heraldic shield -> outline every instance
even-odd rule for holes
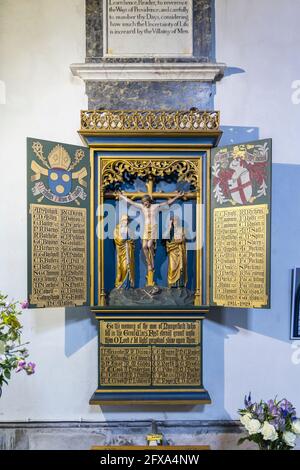
[[[82,161],[85,157],[85,153],[82,148],[75,147],[74,158],[68,149],[72,147],[60,144],[53,146],[48,154],[48,159],[44,156],[48,146],[46,141],[38,141],[33,141],[31,145],[30,152],[35,157],[31,159],[31,169],[33,173],[30,180],[36,184],[31,188],[34,196],[39,197],[39,202],[44,199],[60,204],[67,204],[75,201],[77,205],[82,204],[80,200],[84,201],[87,197],[85,189],[87,186],[86,178],[88,174],[87,167],[82,165]],[[74,188],[72,181],[76,185]]]
[[[66,196],[70,193],[72,186],[72,177],[70,172],[64,169],[60,168],[52,168],[48,174],[48,179],[49,187],[52,192],[53,193],[58,196]]]

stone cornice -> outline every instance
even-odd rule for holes
[[[179,62],[177,63],[93,63],[71,64],[70,68],[74,76],[80,77],[83,81],[176,81],[214,82],[223,77],[226,66],[224,63],[207,63]]]

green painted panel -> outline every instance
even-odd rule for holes
[[[55,307],[89,305],[90,282],[89,277],[90,268],[89,251],[89,211],[90,197],[89,193],[90,171],[89,152],[87,148],[32,138],[27,138],[27,202],[28,244],[28,299],[31,307]]]
[[[259,141],[213,149],[211,161],[211,287],[210,291],[211,305],[218,306],[242,308],[270,308],[270,257],[271,187],[272,141],[268,139]]]

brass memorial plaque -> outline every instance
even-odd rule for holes
[[[100,320],[100,386],[144,386],[148,387],[157,386],[201,386],[201,380],[200,320],[189,321],[116,321]]]
[[[180,385],[185,386],[200,385],[201,368],[200,359],[200,353],[201,355],[200,347],[187,347],[183,348],[167,347],[163,348],[153,347],[153,380],[152,384],[156,386],[163,385]]]
[[[82,305],[86,302],[87,294],[87,281],[86,277],[87,261],[86,209],[35,204],[30,204],[32,235],[32,291],[29,302],[41,307]]]
[[[135,347],[101,347],[100,350],[101,365],[100,372],[100,382],[102,385],[129,386],[136,385],[151,386],[151,348],[147,347],[133,348]]]
[[[268,303],[267,286],[266,238],[267,234],[267,225],[268,205],[257,205],[256,206],[232,208],[217,208],[214,212],[214,239],[213,280],[213,301],[219,306],[225,306],[259,308]]]
[[[199,344],[200,340],[200,327],[199,322],[171,321],[166,322],[126,321],[106,321],[102,320],[100,324],[101,344],[139,344],[137,345],[161,344],[167,345],[174,344],[184,345],[189,344]]]

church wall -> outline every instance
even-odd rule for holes
[[[225,130],[222,143],[248,141],[257,138],[273,137],[273,187],[271,295],[272,310],[231,311],[226,309],[219,316],[217,312],[212,313],[216,323],[207,322],[206,329],[224,337],[224,406],[229,416],[234,416],[242,395],[251,390],[257,399],[270,397],[276,395],[292,400],[300,413],[299,388],[300,356],[300,342],[290,341],[291,268],[299,266],[300,254],[298,243],[299,223],[299,195],[298,184],[300,173],[300,160],[298,152],[299,138],[298,124],[300,117],[299,90],[294,90],[295,82],[300,79],[299,60],[297,56],[297,46],[300,42],[300,32],[296,22],[300,11],[300,4],[291,0],[284,2],[269,0],[258,1],[237,0],[216,0],[216,39],[218,59],[224,61],[229,68],[225,77],[217,86],[215,108],[221,110],[221,120]],[[206,341],[210,333],[206,332]]]
[[[149,109],[162,109],[169,110],[176,109],[185,110],[195,106],[201,109],[209,109],[213,107],[213,88],[211,83],[184,81],[186,82],[171,81],[147,80],[142,83],[138,81],[96,81],[91,79],[87,81],[86,86],[90,109],[136,109],[140,110]],[[214,0],[190,0],[193,4],[193,58],[180,58],[174,57],[170,59],[161,57],[157,58],[146,57],[122,58],[122,63],[131,64],[135,63],[144,64],[154,63],[169,64],[185,61],[193,64],[214,61],[214,49],[213,45],[214,25],[213,17],[214,13]],[[103,43],[103,23],[102,19],[103,7],[103,0],[86,0],[86,24],[87,50],[86,63],[118,64],[121,60],[111,57],[105,57]]]
[[[204,326],[204,379],[213,401],[212,406],[184,407],[172,406],[102,407],[89,406],[88,401],[96,387],[97,359],[96,328],[87,309],[56,309],[24,311],[24,339],[29,340],[32,359],[37,363],[37,373],[30,378],[16,374],[0,400],[0,421],[91,420],[95,421],[126,420],[229,420],[237,418],[236,410],[242,405],[243,395],[251,390],[256,398],[268,398],[277,394],[293,400],[300,411],[299,393],[299,355],[289,340],[290,296],[290,269],[300,263],[299,238],[300,222],[295,216],[299,208],[300,191],[299,187],[300,169],[298,165],[296,124],[299,120],[300,106],[292,103],[292,81],[300,79],[295,46],[300,34],[297,22],[300,12],[294,0],[287,0],[284,5],[278,0],[216,0],[216,54],[219,61],[226,62],[229,68],[227,75],[216,87],[215,108],[220,110],[225,132],[223,143],[270,137],[274,139],[273,223],[272,234],[272,307],[271,311],[214,310]],[[26,136],[78,144],[79,110],[88,107],[84,84],[72,75],[69,68],[70,63],[85,61],[85,0],[26,0],[0,0],[0,82],[0,174],[2,201],[0,207],[1,228],[0,233],[0,289],[17,299],[25,299],[26,292]]]
[[[269,137],[273,137],[273,162],[278,163],[286,163],[299,164],[300,160],[296,150],[298,145],[298,127],[300,108],[300,83],[299,60],[297,47],[300,43],[300,33],[298,23],[300,4],[292,0],[288,0],[283,3],[279,0],[216,0],[216,37],[217,59],[226,63],[228,67],[224,79],[216,86],[215,109],[221,110],[221,122],[227,129],[233,127],[232,133],[236,139],[245,141],[251,139]],[[227,141],[231,139],[230,132],[225,135]],[[297,82],[298,80],[298,91],[294,88]]]

